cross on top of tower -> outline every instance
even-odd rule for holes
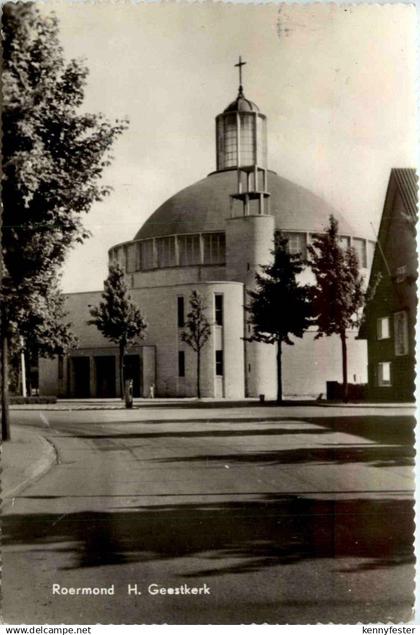
[[[243,92],[242,79],[242,66],[246,65],[247,62],[243,61],[242,60],[241,56],[239,56],[239,61],[236,65],[235,63],[235,67],[238,67],[239,71],[239,93],[241,96]]]

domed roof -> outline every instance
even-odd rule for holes
[[[231,103],[224,111],[224,113],[231,112],[259,112],[258,106],[253,102],[245,98],[241,91],[236,99],[236,100]]]
[[[195,233],[209,231],[224,231],[227,218],[231,216],[231,194],[235,193],[237,186],[237,170],[227,170],[214,173],[175,194],[158,208],[143,225],[134,239],[143,239],[175,234]],[[358,235],[340,214],[321,198],[304,188],[278,175],[274,172],[268,170],[268,190],[271,194],[270,201],[270,212],[274,215],[276,229],[286,231],[319,232],[324,230],[328,223],[329,215],[333,214],[339,222],[340,235]]]

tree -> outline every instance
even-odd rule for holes
[[[189,300],[190,310],[187,315],[185,323],[185,328],[181,335],[181,339],[191,347],[196,354],[196,363],[197,397],[201,399],[201,388],[200,384],[201,366],[201,351],[210,337],[211,327],[206,315],[207,306],[205,304],[204,300],[198,291],[194,290],[191,295]]]
[[[87,324],[94,324],[105,337],[119,346],[120,389],[122,399],[124,395],[124,359],[128,346],[143,338],[147,328],[146,322],[136,304],[132,302],[126,284],[123,271],[117,263],[112,263],[109,267],[109,274],[104,284],[103,298],[98,307],[91,307],[90,312],[93,319],[89,320]]]
[[[346,402],[348,398],[348,391],[347,330],[358,326],[360,322],[360,312],[364,303],[363,278],[359,271],[359,265],[356,253],[352,248],[344,249],[340,246],[338,221],[331,215],[326,233],[318,236],[309,248],[310,264],[316,280],[313,299],[315,319],[318,330],[316,338],[338,334],[341,340],[342,356],[343,397]]]
[[[296,277],[303,271],[303,264],[300,254],[290,254],[287,247],[289,240],[280,234],[276,239],[274,249],[272,253],[273,263],[261,267],[262,273],[255,274],[256,284],[256,291],[248,291],[251,301],[247,309],[249,313],[248,322],[253,326],[253,334],[248,340],[277,345],[277,401],[281,402],[283,393],[282,386],[282,344],[294,345],[290,336],[301,338],[311,322],[310,290],[308,286],[299,284]]]
[[[36,364],[39,357],[52,357],[66,353],[70,349],[75,348],[77,341],[71,330],[71,325],[66,319],[65,299],[58,286],[54,288],[49,288],[47,296],[33,295],[31,302],[31,311],[27,313],[25,321],[19,324],[18,333],[16,328],[10,343],[10,353],[17,355],[20,363],[22,353],[29,368],[32,362]]]
[[[111,191],[100,183],[104,169],[110,162],[110,150],[116,138],[126,127],[126,121],[107,122],[101,114],[89,114],[81,112],[87,75],[87,68],[80,61],[65,62],[59,40],[58,23],[56,17],[43,15],[33,3],[6,3],[2,8],[3,50],[3,108],[2,115],[3,137],[2,149],[3,169],[2,193],[3,207],[1,292],[2,412],[2,439],[9,439],[8,394],[8,353],[11,340],[23,330],[26,324],[40,317],[40,298],[46,298],[46,305],[58,307],[58,273],[71,246],[86,239],[89,235],[83,226],[82,219],[94,203],[103,199]],[[37,332],[49,349],[64,333],[60,315],[46,310],[42,312],[49,317],[49,322],[41,320]]]

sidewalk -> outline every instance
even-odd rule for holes
[[[372,408],[386,410],[393,408],[402,409],[411,408],[415,410],[415,404],[400,402],[393,403],[383,402],[374,403],[366,402],[341,402],[321,400],[286,400],[281,403],[274,401],[261,402],[255,398],[245,398],[241,400],[206,398],[199,399],[195,398],[156,398],[152,399],[136,398],[133,401],[133,409],[154,408],[186,409],[233,408],[264,408],[268,410],[278,408],[318,407],[322,408],[367,409]],[[90,410],[126,410],[124,401],[118,398],[89,398],[85,399],[59,399],[53,404],[17,404],[11,405],[11,410],[40,410],[63,411]]]
[[[12,440],[2,444],[1,457],[1,494],[2,500],[9,499],[16,495],[29,484],[48,471],[57,461],[56,451],[52,443],[48,442],[35,428],[13,426],[11,430]]]

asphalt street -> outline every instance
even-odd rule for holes
[[[288,408],[175,408],[166,406],[132,410],[13,410],[14,425],[35,427],[57,449],[57,463],[42,477],[5,503],[3,526],[3,620],[7,623],[116,623],[222,624],[262,622],[300,624],[322,622],[350,623],[409,622],[412,616],[414,577],[413,548],[413,420],[409,409],[296,407]],[[61,595],[53,591],[58,588],[113,588],[113,595]]]

